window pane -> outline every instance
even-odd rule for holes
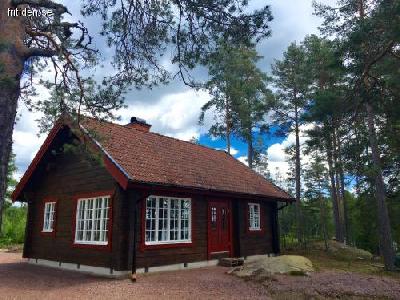
[[[170,240],[174,241],[179,239],[179,206],[180,204],[178,199],[171,199],[170,201],[171,205],[170,216]]]
[[[146,201],[146,241],[155,241],[156,218],[156,199],[152,197],[153,198],[148,198]]]
[[[160,198],[159,200],[158,221],[158,240],[161,241],[167,241],[168,239],[168,206],[169,202],[168,199],[164,198]]]
[[[249,228],[252,229],[260,229],[260,205],[258,204],[249,204]]]
[[[42,230],[45,231],[49,232],[53,231],[54,223],[55,206],[55,202],[46,202],[44,206],[43,219],[43,226]]]
[[[162,242],[188,240],[190,239],[189,228],[190,216],[190,200],[185,200],[176,198],[160,197],[151,196],[146,199],[145,218],[145,242],[155,242],[153,243]]]
[[[109,197],[99,197],[97,198],[81,199],[78,201],[77,208],[76,235],[76,241],[82,242],[93,243],[107,243],[108,239],[107,234],[109,202]]]

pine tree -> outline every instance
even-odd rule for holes
[[[390,1],[346,0],[340,2],[340,9],[322,5],[316,5],[316,13],[324,18],[322,29],[324,33],[336,38],[336,42],[341,44],[342,55],[347,59],[347,69],[349,73],[352,99],[357,103],[357,110],[363,110],[368,131],[368,138],[371,155],[373,184],[377,203],[380,252],[383,254],[386,270],[394,270],[394,254],[389,215],[386,200],[385,182],[383,176],[383,165],[377,131],[377,117],[383,105],[387,100],[387,93],[391,94],[386,85],[386,78],[385,73],[381,73],[379,66],[389,58],[396,58],[398,64],[398,45],[400,41],[400,34],[397,29],[398,17],[400,10],[400,1]]]
[[[295,132],[295,161],[296,199],[296,209],[297,237],[299,242],[302,242],[303,233],[302,230],[301,203],[301,161],[300,136],[301,116],[306,106],[308,99],[310,80],[307,70],[306,59],[306,55],[304,47],[292,43],[284,54],[282,61],[276,61],[272,67],[272,72],[274,76],[274,82],[277,89],[276,100],[276,105],[274,109],[275,115],[275,123],[279,125],[285,133]]]
[[[310,202],[316,201],[319,217],[320,229],[319,236],[323,238],[326,251],[329,248],[328,243],[329,236],[328,227],[328,208],[326,204],[325,192],[327,188],[328,184],[328,173],[324,163],[323,155],[318,150],[314,150],[311,154],[307,153],[311,156],[311,161],[306,167],[304,174],[305,174],[304,178],[306,190],[305,193],[305,198]]]
[[[224,43],[212,57],[209,63],[209,69],[210,79],[205,86],[210,93],[212,97],[202,108],[202,113],[200,117],[200,122],[203,121],[205,112],[212,108],[216,108],[215,123],[210,130],[210,134],[214,136],[224,136],[226,139],[228,152],[230,152],[230,138],[232,133],[234,133],[248,144],[248,157],[247,159],[249,167],[253,167],[253,159],[258,155],[255,146],[253,129],[258,128],[262,132],[267,129],[263,121],[265,115],[268,111],[272,101],[272,93],[267,87],[267,78],[266,74],[260,71],[256,64],[260,58],[254,48],[243,45],[235,46],[231,46]]]
[[[312,35],[305,38],[302,44],[306,50],[306,58],[310,73],[310,78],[312,81],[310,92],[313,101],[310,101],[307,112],[303,115],[304,120],[314,124],[314,129],[308,131],[307,133],[311,139],[308,143],[309,147],[317,149],[326,153],[326,160],[329,170],[331,197],[333,202],[333,206],[336,234],[336,239],[341,242],[345,241],[346,224],[344,194],[345,187],[343,166],[341,148],[343,138],[342,133],[342,128],[348,107],[345,103],[344,92],[345,88],[345,74],[344,69],[336,48],[331,41]]]

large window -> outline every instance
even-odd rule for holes
[[[145,216],[146,220],[145,231],[145,245],[176,243],[191,243],[191,200],[183,198],[175,198],[155,196],[151,196],[146,199],[146,207]]]
[[[249,203],[248,205],[248,209],[249,217],[248,215],[249,225],[249,230],[261,230],[260,221],[260,204],[254,203]]]
[[[100,197],[78,199],[77,204],[76,220],[75,243],[81,244],[108,245],[108,224],[109,214],[110,196],[102,196]]]
[[[54,221],[56,202],[45,202],[44,207],[44,215],[42,232],[50,233],[53,232],[54,228]]]

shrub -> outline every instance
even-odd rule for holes
[[[27,211],[27,207],[25,206],[18,207],[14,206],[9,206],[5,208],[3,216],[3,222],[0,233],[0,246],[6,246],[16,244],[20,244],[24,242],[25,230]]]

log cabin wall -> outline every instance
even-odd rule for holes
[[[137,221],[135,231],[137,236],[136,253],[136,269],[142,268],[160,266],[172,264],[204,261],[208,259],[207,239],[208,235],[208,200],[216,197],[202,195],[168,194],[164,196],[187,197],[192,199],[192,227],[193,225],[192,237],[193,245],[184,247],[176,247],[172,244],[153,249],[145,248],[142,238],[143,227],[145,223],[143,216],[143,206],[145,203],[146,194],[139,192],[135,194],[134,199],[138,202],[136,207],[137,217]],[[249,201],[242,199],[232,199],[232,232],[233,254],[234,257],[276,253],[276,224],[276,202],[265,202]],[[247,215],[248,211],[248,202],[256,202],[261,204],[261,208],[262,232],[249,232]],[[157,195],[163,195],[162,191]]]
[[[276,212],[275,208],[277,204],[273,202],[251,201],[243,201],[238,201],[239,219],[238,218],[239,226],[239,242],[240,256],[245,257],[253,255],[259,255],[263,254],[276,253],[275,236],[276,234],[274,221],[276,220],[275,216]],[[248,216],[248,202],[255,203],[260,203],[261,211],[261,232],[253,231],[255,232],[249,231]]]
[[[37,170],[32,181],[29,194],[28,214],[26,242],[24,249],[24,257],[50,260],[60,262],[82,264],[92,266],[111,268],[118,270],[124,265],[121,250],[126,248],[127,236],[122,235],[118,232],[123,229],[124,224],[119,223],[123,209],[119,203],[125,203],[125,194],[119,187],[115,181],[102,165],[95,160],[84,158],[83,154],[61,153],[54,155],[48,153]],[[112,200],[112,232],[111,249],[82,248],[73,246],[75,228],[73,228],[76,202],[74,198],[76,195],[100,191],[116,191]],[[46,198],[57,201],[56,210],[55,235],[42,235],[43,209],[43,202]]]

